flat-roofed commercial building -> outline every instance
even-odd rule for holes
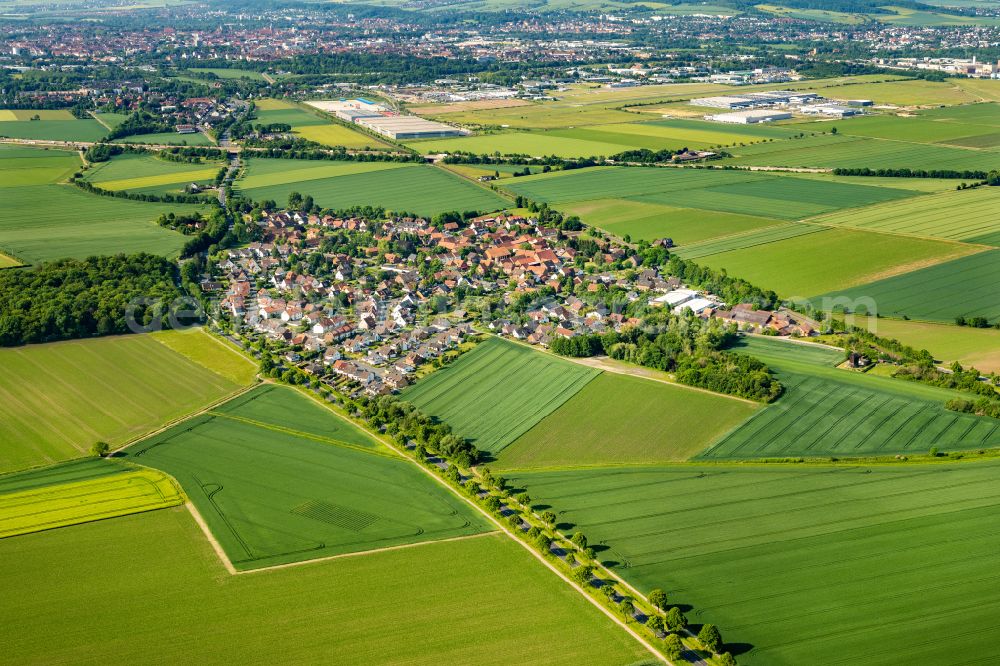
[[[377,133],[395,140],[404,140],[428,138],[441,138],[465,136],[467,131],[446,124],[428,120],[414,116],[376,116],[357,118],[356,123]]]

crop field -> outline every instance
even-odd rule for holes
[[[852,119],[838,127],[841,132],[848,135],[928,143],[945,143],[971,147],[990,147],[1000,129],[1000,106],[995,103],[986,103],[926,110],[907,115],[875,115]],[[829,124],[819,122],[804,126],[822,129]]]
[[[387,148],[387,144],[361,132],[352,129],[339,124],[330,123],[318,125],[314,124],[295,127],[294,132],[302,138],[328,146],[342,146],[348,149],[379,148]]]
[[[756,216],[671,206],[625,199],[608,199],[582,201],[561,207],[566,214],[579,216],[590,225],[596,226],[622,237],[628,234],[633,241],[670,237],[676,244],[683,245],[723,236],[756,230],[781,224],[778,220]]]
[[[525,155],[536,157],[551,155],[563,157],[607,157],[628,150],[630,146],[591,138],[591,132],[581,132],[571,136],[562,136],[554,130],[547,132],[507,132],[441,139],[432,139],[408,142],[407,146],[424,154],[442,152],[463,151],[477,153],[492,153],[498,151],[502,154]]]
[[[246,356],[227,341],[213,336],[200,327],[183,330],[166,330],[158,331],[148,334],[156,341],[194,362],[239,385],[248,385],[254,382],[258,369],[257,362]]]
[[[118,445],[235,391],[239,385],[208,368],[194,362],[148,335],[131,335],[0,349],[0,365],[5,370],[0,376],[0,440],[6,444],[0,450],[0,472],[59,461],[84,454],[98,440]],[[230,355],[230,351],[220,346],[214,355]],[[188,344],[178,339],[177,346]]]
[[[757,230],[725,236],[697,243],[676,249],[674,253],[686,259],[698,259],[720,253],[741,250],[818,232],[825,231],[824,227],[806,224],[785,223]]]
[[[657,204],[783,219],[798,219],[829,211],[915,196],[914,191],[854,183],[832,182],[761,174],[757,172],[685,169],[612,167],[576,170],[525,177],[504,186],[507,190],[537,200],[556,204],[606,198],[610,196]]]
[[[715,269],[725,268],[731,275],[736,275],[762,287],[774,290],[782,297],[805,297],[863,284],[882,277],[901,274],[937,264],[978,251],[978,247],[939,241],[844,229],[830,229],[823,231],[698,258],[699,263]]]
[[[108,112],[98,112],[94,114],[96,119],[103,125],[107,126],[110,130],[118,126],[128,118],[128,114]]]
[[[208,524],[236,569],[248,569],[417,542],[481,533],[487,529],[486,521],[459,499],[429,479],[419,468],[293,388],[263,385],[207,413],[188,420],[127,449],[127,460],[166,471],[177,479]]]
[[[357,205],[378,205],[394,211],[403,211],[430,216],[444,211],[457,210],[463,211],[474,210],[490,212],[508,207],[509,202],[492,192],[443,169],[421,164],[389,162],[361,162],[331,163],[310,161],[249,159],[245,177],[236,183],[243,193],[256,200],[270,199],[284,203],[292,191],[312,196],[321,207],[346,208]]]
[[[698,453],[715,440],[750,417],[757,407],[751,403],[663,382],[608,372],[604,372],[584,386],[581,390],[503,450],[498,461],[501,469],[571,467],[597,465],[643,464],[684,460]]]
[[[989,171],[996,165],[996,156],[987,151],[912,142],[826,134],[807,136],[803,138],[756,144],[731,150],[735,157],[725,161],[730,164],[787,167],[856,168],[891,168],[975,170]]]
[[[0,194],[4,199],[4,206],[0,208],[0,248],[15,254],[28,262],[39,262],[68,257],[82,258],[96,254],[130,253],[143,251],[170,257],[178,255],[186,239],[182,234],[157,226],[153,221],[164,212],[191,213],[204,209],[195,204],[167,204],[133,201],[91,194],[70,185],[38,185],[7,188],[0,187]]]
[[[946,106],[972,103],[981,101],[981,97],[973,92],[960,80],[952,80],[939,82],[903,77],[894,78],[883,75],[875,75],[866,81],[861,77],[849,77],[836,84],[833,80],[803,81],[792,84],[790,89],[823,91],[824,96],[836,99],[871,99],[877,104],[905,106]]]
[[[557,512],[560,521],[584,532],[592,543],[601,544],[600,557],[641,590],[664,588],[673,603],[694,607],[687,614],[692,623],[715,622],[741,664],[850,664],[947,663],[956,656],[956,642],[942,639],[941,621],[957,629],[962,661],[990,662],[1000,635],[995,619],[1000,608],[993,554],[1000,548],[1000,533],[994,527],[1000,496],[995,480],[1000,467],[995,462],[911,466],[686,466],[521,473],[509,480]]]
[[[261,73],[253,70],[222,68],[190,68],[186,70],[194,76],[206,74],[213,74],[220,79],[247,79],[255,81],[263,81],[265,80]]]
[[[19,603],[0,606],[0,638],[7,659],[22,663],[101,664],[110,653],[123,662],[145,662],[152,653],[165,662],[213,661],[231,663],[346,662],[359,665],[474,663],[493,666],[538,661],[540,654],[552,666],[621,666],[649,656],[640,645],[508,537],[497,535],[427,545],[238,576],[228,576],[187,510],[175,508],[0,541],[0,586]]]
[[[182,134],[175,132],[165,132],[163,133],[157,133],[128,136],[114,140],[113,143],[141,144],[164,145],[209,146],[213,145],[213,141],[201,132]]]
[[[98,141],[108,134],[107,129],[94,119],[76,119],[66,110],[7,110],[0,110],[0,136],[9,138],[54,141]],[[36,115],[40,116],[40,120],[29,120]]]
[[[0,145],[0,187],[9,188],[18,186],[60,182],[71,176],[82,165],[79,156],[75,152]]]
[[[994,447],[1000,444],[1000,420],[952,412],[944,408],[944,402],[959,393],[911,382],[835,369],[832,364],[843,359],[843,353],[831,351],[826,359],[804,356],[796,346],[784,341],[744,338],[735,350],[748,352],[766,362],[775,372],[786,391],[775,403],[760,411],[740,427],[707,449],[699,458],[722,460],[762,458],[890,455],[926,452],[935,447],[943,451]]]
[[[0,475],[0,539],[25,534],[173,506],[183,502],[183,495],[170,478],[154,470],[141,470],[125,467],[109,460],[86,459],[52,467],[7,475]]]
[[[471,440],[478,449],[496,455],[568,400],[598,375],[599,371],[498,338],[490,338],[462,356],[452,364],[435,372],[403,392],[402,398],[425,412],[449,424],[456,433]]]
[[[861,298],[874,299],[880,315],[902,317],[950,323],[958,316],[970,317],[985,316],[992,322],[1000,318],[1000,304],[996,296],[996,286],[1000,277],[1000,251],[990,250],[850,288],[835,288],[813,300],[822,307],[825,298],[845,299],[849,302]],[[860,303],[853,311],[862,312],[863,308]]]
[[[815,218],[811,221],[822,224],[845,226],[880,232],[904,234],[1000,246],[1000,217],[996,214],[1000,207],[1000,189],[989,187],[981,187],[974,189],[951,191],[900,201],[894,201],[872,206],[861,210],[843,211]]]
[[[96,165],[87,172],[87,180],[104,189],[116,191],[130,191],[143,193],[164,194],[169,192],[180,193],[190,182],[204,185],[212,183],[222,164],[216,161],[199,164],[190,164],[167,161],[148,154],[125,154]]]

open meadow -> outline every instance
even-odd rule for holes
[[[258,201],[270,199],[283,204],[293,191],[312,196],[318,205],[337,209],[368,205],[384,207],[389,210],[432,216],[441,212],[454,210],[491,212],[508,206],[509,202],[492,192],[445,170],[424,164],[389,162],[342,162],[272,159],[250,159],[243,178],[235,184],[243,194]]]
[[[77,119],[67,110],[0,109],[0,137],[20,139],[51,141],[77,141],[88,142],[99,141],[108,134],[107,129],[94,119]]]
[[[785,388],[782,396],[698,456],[707,460],[802,457],[853,457],[925,454],[934,447],[942,451],[967,450],[1000,446],[1000,420],[949,411],[943,405],[950,398],[961,397],[960,393],[923,384],[837,369],[832,366],[845,358],[841,351],[811,348],[812,356],[804,356],[801,346],[786,341],[744,337],[734,349],[752,354],[769,365]]]
[[[683,386],[604,371],[500,453],[498,464],[501,469],[542,468],[653,463],[686,460],[753,414],[757,406],[748,402]]]
[[[954,243],[845,229],[830,228],[816,233],[811,233],[704,256],[697,259],[698,263],[716,269],[726,269],[729,274],[741,277],[761,287],[774,290],[782,297],[806,297],[864,284],[884,276],[900,275],[960,257],[959,261],[973,259],[964,255],[980,251],[979,247]]]
[[[229,576],[187,510],[176,508],[0,540],[0,585],[18,604],[0,604],[0,638],[6,658],[22,663],[103,664],[110,655],[123,662],[147,661],[151,654],[166,662],[243,663],[313,662],[350,663],[358,665],[468,663],[497,665],[540,661],[557,666],[633,664],[650,655],[634,640],[505,535],[489,535],[461,541],[440,542],[246,575]]]
[[[513,474],[509,482],[528,491],[538,506],[550,506],[568,531],[581,530],[600,549],[597,555],[641,591],[664,588],[671,603],[680,605],[692,623],[714,622],[741,665],[948,663],[959,652],[966,663],[990,662],[1000,635],[995,619],[1000,607],[993,553],[1000,547],[1000,532],[995,529],[1000,493],[995,481],[1000,465],[993,461],[962,464],[863,466],[679,466],[524,473]],[[942,617],[958,642],[941,638]]]
[[[172,335],[174,347],[196,346],[199,363],[159,342],[154,335],[134,335],[52,343],[0,349],[0,363],[5,371],[0,376],[0,442],[0,472],[59,461],[86,454],[94,443],[102,439],[115,447],[238,390],[240,383],[223,375],[231,373],[233,352],[211,338],[208,344],[189,333]],[[220,373],[213,371],[220,364]]]
[[[217,174],[223,165],[222,161],[208,161],[203,164],[192,164],[168,161],[151,154],[124,154],[94,165],[86,174],[86,180],[103,189],[115,191],[123,191],[161,195],[169,193],[180,194],[184,192],[185,187],[193,183],[203,186],[212,185]]]
[[[865,303],[874,301],[878,314],[885,316],[906,317],[922,320],[953,323],[957,317],[970,317],[982,316],[993,322],[1000,320],[1000,305],[996,297],[996,286],[1000,277],[1000,251],[989,250],[920,269],[848,288],[836,288],[813,299],[813,304],[821,308],[827,299],[842,303],[855,303],[851,311],[871,314],[865,310]]]
[[[0,475],[0,539],[25,534],[164,508],[182,503],[184,498],[176,484],[163,473],[153,470],[131,468],[108,460],[89,458],[19,473]]]
[[[578,392],[598,375],[599,371],[503,339],[491,337],[445,368],[436,371],[402,393],[402,399],[449,424],[457,434],[467,438],[481,451],[496,455]]]
[[[154,221],[160,214],[171,212],[191,212],[202,210],[200,206],[189,204],[167,204],[133,201],[91,194],[69,184],[62,184],[81,164],[75,153],[34,148],[0,146],[0,192],[4,205],[0,209],[0,251],[13,255],[27,263],[70,257],[81,258],[96,254],[145,251],[166,256],[177,256],[185,241],[184,235],[157,226]]]
[[[428,478],[416,465],[293,388],[265,385],[127,448],[125,460],[162,470],[177,479],[200,512],[236,569],[245,570],[342,554],[487,532],[490,526],[475,510]]]

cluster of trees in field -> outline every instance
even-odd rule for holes
[[[167,317],[175,299],[182,295],[177,286],[177,266],[163,257],[143,254],[90,257],[84,260],[66,259],[40,265],[34,268],[0,272],[0,292],[5,296],[0,301],[0,346],[10,346],[130,332],[127,318],[130,306],[135,322],[145,326],[153,325],[168,327]],[[134,299],[146,299],[142,304]]]
[[[986,396],[997,396],[996,387],[992,384],[981,380],[982,373],[974,368],[965,368],[955,361],[947,371],[937,368],[933,355],[925,349],[917,349],[894,339],[882,337],[862,327],[844,326],[841,322],[834,320],[833,325],[834,329],[843,329],[846,334],[837,341],[848,352],[855,352],[871,359],[885,361],[898,366],[893,373],[893,377],[945,388],[964,391]]]
[[[878,177],[917,178],[962,179],[973,180],[987,180],[998,172],[989,172],[978,170],[965,170],[937,169],[883,168],[873,169],[865,167],[863,168],[837,168],[833,170],[834,175],[847,176]],[[996,178],[1000,183],[1000,174]],[[992,182],[988,184],[998,184]]]
[[[946,408],[953,411],[972,414],[1000,419],[1000,401],[983,398],[972,401],[959,398],[954,398],[945,403]]]
[[[686,260],[670,254],[664,267],[667,273],[680,279],[686,284],[708,291],[719,296],[727,303],[733,304],[742,303],[753,303],[759,308],[769,310],[774,308],[779,301],[778,295],[772,290],[762,289],[743,279],[728,275],[725,270],[717,271],[700,265],[690,260]],[[658,259],[666,250],[661,248],[651,248]],[[645,266],[647,256],[644,252],[643,257]],[[640,242],[640,248],[648,247]]]
[[[169,132],[173,130],[173,126],[150,112],[140,110],[131,114],[120,124],[109,132],[105,140],[109,141],[135,135]]]
[[[560,355],[582,357],[604,354],[613,358],[673,373],[680,383],[763,402],[771,402],[781,395],[782,387],[765,364],[751,356],[724,351],[734,340],[736,333],[735,326],[715,319],[703,320],[687,311],[678,315],[665,312],[657,312],[646,317],[641,325],[618,332],[574,336],[570,338],[555,337],[550,343],[550,350]]]
[[[226,159],[227,155],[226,151],[214,148],[196,147],[177,147],[159,151],[158,156],[166,161],[198,164],[203,163],[205,159],[214,160]]]

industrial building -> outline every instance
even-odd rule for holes
[[[705,116],[706,120],[725,123],[740,124],[753,124],[757,123],[788,119],[792,118],[792,114],[786,111],[763,109],[739,111]]]
[[[429,138],[442,138],[464,136],[469,133],[463,129],[413,116],[385,116],[381,116],[357,118],[354,122],[372,131],[395,140],[405,140]]]

